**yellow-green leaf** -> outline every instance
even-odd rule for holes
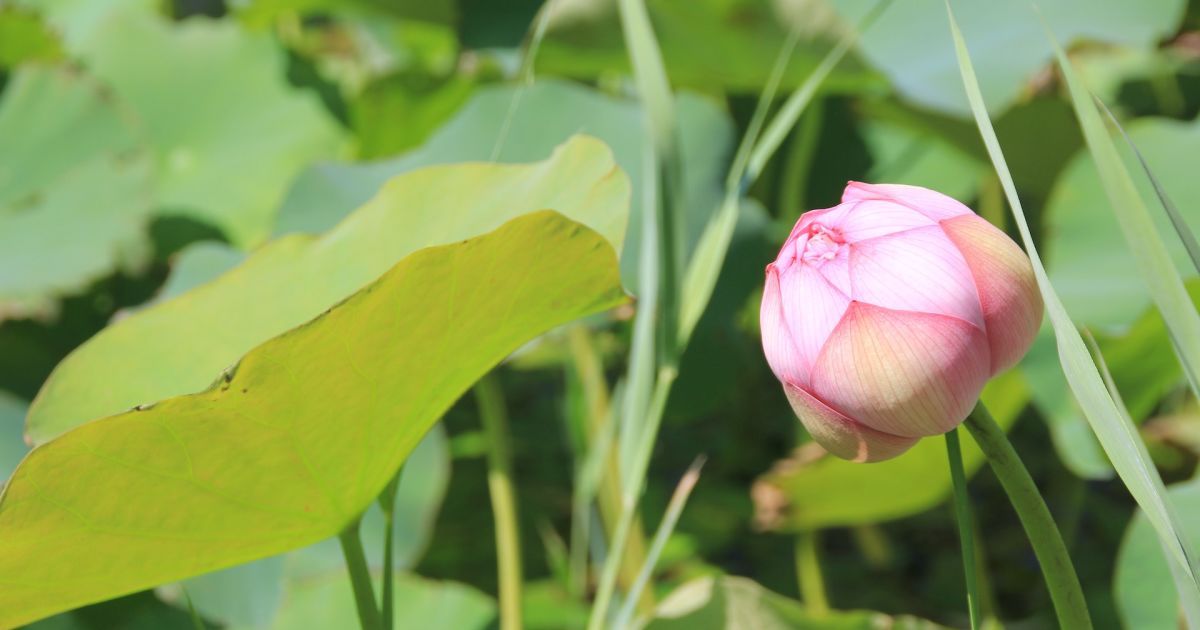
[[[294,235],[274,240],[218,279],[117,322],[81,346],[57,367],[31,406],[26,432],[34,442],[42,442],[84,422],[175,395],[197,391],[211,383],[214,375],[260,342],[308,320],[379,276],[398,260],[421,247],[452,242],[485,232],[522,213],[549,208],[592,227],[614,244],[622,241],[629,200],[629,181],[616,166],[610,150],[594,138],[576,137],[560,147],[548,161],[527,165],[467,164],[432,167],[392,178],[376,197],[321,237]]]
[[[521,344],[552,327],[621,302],[617,255],[601,235],[550,210],[519,217],[486,236],[415,252],[371,284],[311,322],[261,344],[218,378],[211,388],[84,425],[33,450],[17,469],[0,499],[0,627],[11,627],[80,605],[310,544],[335,534],[372,502],[422,436],[472,383]]]

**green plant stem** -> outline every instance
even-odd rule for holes
[[[612,420],[611,401],[604,374],[603,364],[585,325],[574,325],[568,331],[568,343],[575,368],[582,387],[586,405],[584,434],[589,448],[601,441],[601,435],[613,429],[607,426]],[[605,530],[610,535],[614,533],[620,516],[621,504],[621,479],[618,452],[606,447],[603,459],[604,472],[594,493]],[[622,588],[630,590],[637,578],[638,570],[646,562],[646,541],[641,519],[636,517],[631,527],[618,581]],[[648,590],[642,590],[638,600],[638,612],[648,614],[654,611],[654,595]],[[586,506],[590,501],[574,511],[581,520],[580,526],[586,527]]]
[[[383,626],[380,611],[376,604],[373,584],[359,534],[360,519],[356,519],[340,533],[339,539],[353,588],[357,610],[362,630],[382,630]]]
[[[403,469],[402,466],[382,492],[378,500],[384,516],[385,532],[383,558],[382,591],[381,602],[383,627],[387,630],[392,630],[394,614],[394,584],[393,580],[394,564],[394,525],[395,499]]]
[[[645,422],[643,437],[637,444],[632,460],[630,478],[623,483],[621,512],[601,574],[599,584],[589,620],[588,630],[600,630],[608,613],[608,609],[615,587],[617,574],[637,511],[637,501],[644,483],[654,445],[654,439],[659,429],[671,387],[677,375],[676,368],[669,365],[660,368],[654,392]]]
[[[972,630],[979,630],[982,620],[981,616],[973,534],[967,486],[957,428],[945,433],[945,438],[950,471],[953,485],[954,505],[961,546],[970,623]]]
[[[1054,605],[1060,627],[1075,630],[1089,630],[1092,625],[1080,584],[1063,540],[1051,515],[1037,488],[1002,429],[982,404],[978,404],[964,423],[987,458],[988,462],[1007,494],[1026,532],[1039,563]]]
[[[810,530],[797,533],[795,544],[795,559],[798,584],[801,595],[801,599],[809,612],[816,616],[824,616],[829,612],[830,607],[820,564],[819,544],[820,538],[819,530]]]
[[[522,587],[523,583],[515,492],[512,480],[512,462],[506,409],[502,390],[493,375],[487,375],[474,388],[482,423],[487,439],[488,482],[495,524],[499,584],[500,630],[518,630],[522,627],[521,610]]]

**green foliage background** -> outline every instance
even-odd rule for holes
[[[332,534],[366,504],[409,450],[395,519],[397,628],[485,628],[495,626],[497,584],[483,435],[467,386],[519,345],[569,320],[511,355],[498,373],[509,407],[529,628],[583,628],[591,593],[571,580],[573,497],[590,440],[586,419],[596,388],[615,395],[630,348],[644,230],[656,183],[645,152],[650,129],[637,96],[615,2],[600,0],[399,0],[0,0],[0,481],[9,478],[31,444],[44,444],[21,467],[0,507],[0,625],[34,621],[33,628],[329,628],[355,625],[353,600]],[[647,533],[657,525],[682,471],[701,453],[708,462],[653,575],[654,628],[824,628],[965,626],[964,589],[941,444],[930,439],[894,462],[862,467],[820,456],[795,420],[758,349],[757,312],[762,270],[802,211],[835,204],[847,180],[911,183],[944,190],[1014,235],[1003,196],[967,107],[941,1],[896,0],[833,72],[745,198],[715,293],[681,362],[640,508]],[[1048,273],[1076,325],[1089,329],[1192,537],[1200,543],[1195,474],[1200,448],[1200,413],[1102,188],[1041,25],[1026,1],[953,2]],[[780,85],[784,95],[801,85],[836,41],[875,3],[864,0],[646,0],[676,98],[683,194],[681,258],[687,260],[723,199],[725,175],[780,49],[798,33]],[[1098,628],[1177,628],[1175,591],[1160,548],[1070,396],[1048,330],[1020,366],[992,382],[984,397],[1022,454],[1066,537]],[[1038,3],[1090,90],[1112,108],[1193,229],[1199,225],[1200,1],[1046,0]],[[1010,627],[1049,627],[1054,619],[1030,548],[1003,493],[968,439],[965,446],[984,565],[985,609]],[[263,526],[262,505],[302,500],[305,473],[284,466],[251,427],[202,429],[185,419],[244,415],[283,404],[333,501],[330,513]],[[182,482],[146,492],[136,477],[179,473],[178,434],[154,427],[179,425],[229,478],[230,501],[201,503]],[[802,597],[794,555],[798,536],[817,536],[829,603],[839,612],[824,616]],[[300,367],[303,374],[261,407],[235,408],[202,398],[244,378],[271,380]],[[1132,154],[1122,154],[1193,297],[1200,282]],[[478,255],[456,284],[420,275],[394,296],[359,290],[403,281],[416,265]],[[127,548],[118,539],[132,531],[227,536],[211,548]],[[62,511],[108,496],[108,510],[84,515],[115,538],[102,540],[66,528]],[[369,555],[378,558],[385,519],[372,507],[363,526]],[[407,314],[428,324],[395,332],[379,324],[378,308]],[[112,573],[81,591],[71,585],[73,574],[92,564]],[[573,341],[582,331],[599,369],[592,374]],[[477,315],[453,324],[438,313],[455,305]],[[529,45],[539,16],[548,28],[536,49]]]

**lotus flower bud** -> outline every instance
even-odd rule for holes
[[[761,317],[763,350],[791,405],[813,438],[830,453],[854,461],[878,461],[897,456],[923,437],[949,432],[967,417],[989,377],[1014,365],[1027,351],[1039,327],[1043,305],[1028,258],[1012,240],[955,199],[921,187],[850,182],[836,207],[807,212],[799,219],[775,261],[767,266]]]

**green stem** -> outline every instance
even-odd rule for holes
[[[480,416],[487,439],[488,482],[494,516],[499,584],[500,630],[517,630],[521,629],[522,570],[515,491],[512,481],[512,460],[509,439],[507,414],[502,390],[494,376],[488,375],[478,382],[474,390],[479,408]]]
[[[819,543],[819,530],[814,530],[800,532],[797,536],[795,543],[795,559],[798,582],[801,598],[809,612],[816,616],[824,616],[829,612],[830,608],[820,564]]]
[[[950,471],[953,485],[954,505],[961,546],[970,622],[972,630],[979,630],[982,620],[980,612],[980,604],[972,526],[966,477],[964,471],[957,427],[945,434],[946,445]]]
[[[632,460],[630,478],[623,483],[621,511],[602,570],[596,596],[594,599],[587,630],[599,630],[604,624],[615,586],[617,575],[637,511],[637,501],[645,481],[650,459],[671,387],[677,375],[676,368],[669,366],[660,368],[654,392],[647,415],[642,437],[637,443]]]
[[[1092,625],[1080,584],[1066,547],[1054,521],[1036,486],[1004,432],[983,405],[979,403],[966,420],[965,425],[987,458],[991,467],[1007,494],[1027,534],[1039,563],[1054,605],[1060,627],[1075,630],[1089,630]]]
[[[392,630],[394,614],[394,583],[393,579],[394,565],[394,524],[395,500],[403,467],[401,467],[387,485],[378,500],[384,516],[385,532],[383,559],[382,600],[382,623],[385,630]]]
[[[357,610],[362,630],[382,630],[383,626],[379,610],[376,605],[374,588],[359,534],[360,519],[356,519],[340,533],[339,538],[354,592]]]

